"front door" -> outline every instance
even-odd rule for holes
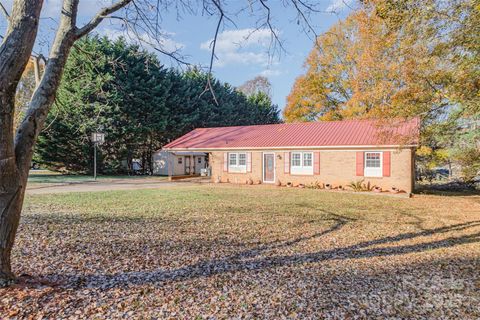
[[[185,159],[185,174],[188,175],[191,173],[190,170],[191,163],[190,158],[190,156],[186,156]]]
[[[272,153],[264,153],[263,156],[263,181],[267,183],[271,183],[275,182],[275,155]]]

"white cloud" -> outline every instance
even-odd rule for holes
[[[215,51],[215,53],[218,59],[216,65],[219,66],[224,66],[230,64],[257,65],[266,66],[270,64],[270,56],[268,52],[272,39],[271,31],[267,29],[261,29],[257,30],[248,28],[247,29],[231,30],[223,31],[218,36]],[[204,50],[211,51],[212,39],[201,43],[200,48]]]
[[[265,69],[259,74],[266,77],[273,77],[278,76],[282,74],[282,71],[277,69]]]
[[[353,5],[354,1],[355,0],[332,0],[330,4],[327,8],[327,11],[331,11],[338,12],[343,10]]]
[[[185,44],[173,40],[175,33],[164,31],[163,33],[159,34],[157,38],[153,38],[151,35],[144,33],[138,36],[138,37],[132,34],[122,30],[111,28],[101,28],[96,32],[102,36],[107,36],[110,40],[115,40],[123,36],[127,42],[134,44],[138,44],[142,47],[147,50],[154,51],[154,47],[157,47],[163,51],[170,53],[175,52],[181,50],[185,48]]]

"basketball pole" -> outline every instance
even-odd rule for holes
[[[97,178],[97,144],[98,143],[94,142],[94,179],[96,182]]]

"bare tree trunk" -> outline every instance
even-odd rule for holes
[[[17,26],[11,23],[13,30],[8,36],[26,29],[36,29],[27,33],[23,39],[13,39],[10,44],[5,41],[1,48],[11,49],[13,56],[18,57],[18,51],[24,51],[23,58],[25,62],[18,77],[13,78],[14,84],[4,94],[2,108],[8,107],[2,118],[0,132],[7,137],[2,140],[1,154],[2,164],[0,187],[2,191],[0,203],[0,286],[8,285],[14,278],[11,268],[10,257],[20,218],[26,185],[33,152],[33,146],[40,132],[49,110],[55,98],[55,94],[59,85],[68,53],[75,40],[75,30],[74,21],[79,0],[65,1],[63,11],[71,14],[63,14],[61,19],[60,24],[51,52],[51,58],[47,64],[44,75],[31,100],[29,108],[23,121],[20,125],[13,142],[13,113],[16,85],[29,58],[35,41],[42,1],[26,1],[16,0],[11,18],[17,18],[21,21],[30,21],[31,26]],[[19,14],[15,12],[16,8],[25,6],[24,11]],[[2,70],[1,74],[9,76],[9,72]],[[25,41],[25,47],[20,46],[18,42]],[[18,58],[11,64],[18,65]]]
[[[127,5],[133,0],[121,0],[101,10],[93,17],[91,21],[81,28],[76,28],[76,20],[79,0],[63,0],[60,22],[43,76],[31,99],[29,108],[23,121],[18,128],[14,139],[13,133],[14,101],[15,93],[18,83],[30,57],[36,37],[43,0],[14,0],[11,16],[8,20],[9,24],[5,37],[0,47],[0,192],[0,287],[8,285],[14,280],[14,275],[11,269],[11,254],[20,218],[26,185],[35,143],[39,134],[42,129],[60,83],[69,52],[75,41],[95,28],[105,17]]]
[[[18,1],[14,2],[11,16],[9,20],[9,26],[0,49],[0,145],[0,287],[10,284],[14,278],[11,268],[10,256],[19,222],[22,206],[29,163],[25,170],[20,170],[17,165],[14,147],[14,126],[13,128],[15,94],[17,85],[29,60],[37,32],[40,13],[43,4],[42,0]]]
[[[0,120],[0,127],[4,128],[0,133],[0,287],[8,284],[14,278],[11,269],[10,255],[18,226],[20,213],[23,201],[24,187],[25,186],[21,175],[15,163],[15,158],[13,150],[13,120],[10,114],[2,113]],[[8,92],[0,94],[0,104],[2,108],[8,107],[13,108],[14,93]]]
[[[15,136],[13,166],[7,169],[7,173],[11,171],[10,179],[6,179],[5,183],[8,184],[14,183],[10,193],[10,202],[0,203],[0,210],[6,213],[7,220],[0,222],[0,240],[2,244],[0,251],[0,264],[2,267],[2,273],[0,273],[0,288],[2,284],[3,274],[7,275],[7,279],[12,279],[10,256],[19,222],[23,203],[24,195],[33,154],[33,148],[38,136],[42,129],[50,108],[54,101],[56,92],[59,86],[64,67],[69,51],[75,40],[74,32],[66,26],[63,26],[61,21],[59,31],[56,36],[49,61],[47,64],[44,76],[33,96],[30,102],[30,106],[23,121],[20,125]],[[4,183],[2,179],[1,188]]]

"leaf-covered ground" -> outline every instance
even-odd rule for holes
[[[69,318],[74,319],[137,318],[221,319],[226,318],[372,318],[376,317],[476,319],[480,317],[480,196],[456,197],[423,196],[407,199],[261,186],[200,185],[196,186],[174,186],[157,190],[120,191],[28,196],[13,256],[15,272],[22,277],[15,287],[0,290],[0,318]]]

